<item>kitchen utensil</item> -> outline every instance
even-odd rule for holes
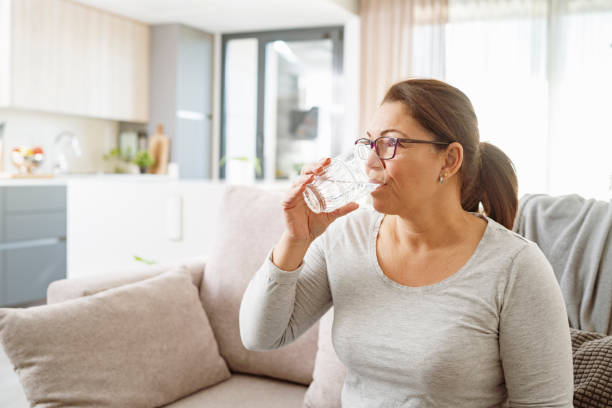
[[[71,172],[76,159],[82,155],[82,152],[80,144],[76,136],[71,131],[63,131],[56,136],[53,147],[55,161],[53,166],[53,172],[57,174],[66,174]]]

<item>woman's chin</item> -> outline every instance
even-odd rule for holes
[[[396,214],[398,207],[398,202],[394,199],[395,197],[389,194],[385,194],[385,192],[378,191],[374,191],[370,196],[371,200],[371,204],[375,211],[384,214]]]
[[[385,201],[380,198],[375,198],[377,197],[372,196],[372,205],[375,210],[380,213],[384,213],[385,212],[384,209],[386,208]]]

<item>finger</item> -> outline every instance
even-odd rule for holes
[[[329,214],[334,220],[351,212],[355,210],[359,207],[359,204],[355,202],[351,202],[338,209],[334,211]]]
[[[304,165],[301,172],[302,175],[315,173],[314,172],[321,166],[318,164],[311,164],[307,165]]]
[[[312,181],[312,180],[314,176],[313,174],[308,174],[306,175],[302,175],[296,179],[292,185],[292,188],[300,186],[307,184]]]
[[[293,208],[301,199],[303,201],[302,194],[307,184],[312,181],[314,176],[310,175],[305,177],[304,182],[296,185],[292,187],[290,191],[282,202],[283,208]]]
[[[331,163],[331,158],[325,158],[320,161],[319,165],[315,171],[315,173],[319,173],[320,172],[327,166]]]
[[[331,162],[331,158],[325,158],[314,164],[308,164],[303,166],[302,169],[302,174],[316,174],[320,172],[326,166]]]

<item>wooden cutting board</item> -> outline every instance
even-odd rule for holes
[[[156,134],[152,136],[149,142],[149,154],[155,159],[155,163],[148,168],[148,173],[157,174],[167,174],[168,170],[168,164],[170,144],[170,139],[167,135],[163,134],[163,125],[158,124]]]

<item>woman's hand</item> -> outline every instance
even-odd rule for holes
[[[323,233],[334,220],[358,208],[358,204],[353,202],[346,205],[330,213],[314,213],[306,204],[303,197],[303,192],[307,184],[311,183],[316,175],[320,173],[331,161],[329,157],[317,163],[303,166],[300,178],[295,182],[291,190],[282,202],[282,206],[286,225],[285,238],[296,244],[304,244],[309,245],[318,236]]]
[[[282,202],[285,221],[285,231],[281,239],[274,248],[272,254],[272,261],[280,270],[291,271],[297,269],[301,263],[310,245],[316,237],[323,233],[334,220],[358,208],[358,204],[353,202],[346,205],[330,213],[315,213],[308,208],[303,197],[303,192],[307,184],[330,163],[331,159],[327,158],[317,164],[304,166],[300,177]]]

